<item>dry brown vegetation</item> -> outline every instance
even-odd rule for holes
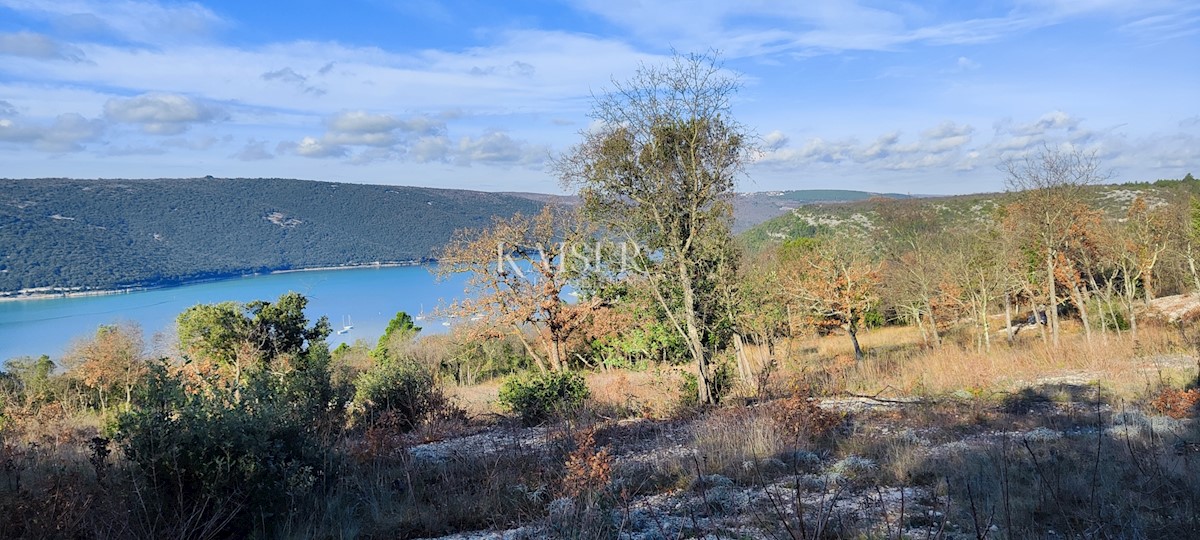
[[[1103,177],[1094,155],[1045,147],[1006,167],[1018,192],[991,215],[965,222],[944,220],[935,204],[874,202],[881,224],[863,230],[829,230],[748,253],[727,232],[729,201],[739,167],[753,150],[727,108],[736,87],[710,58],[689,56],[603,96],[594,115],[605,123],[559,164],[566,183],[580,187],[584,210],[578,237],[610,233],[638,248],[633,267],[599,254],[580,269],[557,264],[570,252],[555,240],[561,213],[502,219],[483,231],[461,231],[446,251],[446,271],[471,270],[478,295],[453,307],[469,322],[446,336],[421,337],[410,316],[399,312],[374,348],[366,341],[327,350],[328,320],[307,321],[305,296],[291,292],[274,301],[196,305],[178,317],[179,353],[158,360],[145,354],[137,328],[107,327],[75,347],[64,371],[46,357],[11,360],[0,379],[0,535],[15,538],[639,538],[1179,538],[1200,530],[1199,324],[1154,314],[1154,297],[1200,288],[1193,254],[1200,244],[1200,182],[1180,180],[1161,202],[1137,198],[1112,220],[1087,205],[1087,184]],[[568,286],[578,290],[577,303],[562,298]],[[493,266],[508,255],[522,264]]]
[[[587,373],[590,404],[576,415],[535,428],[519,428],[496,404],[498,380],[470,386],[444,381],[445,395],[472,420],[436,415],[405,434],[382,417],[364,430],[345,432],[339,473],[279,526],[254,532],[258,537],[465,538],[656,538],[721,537],[744,538],[996,538],[1056,535],[1071,537],[1177,537],[1200,525],[1200,491],[1193,487],[1200,437],[1196,416],[1195,355],[1186,333],[1165,324],[1145,325],[1136,343],[1126,336],[1088,342],[1078,327],[1068,324],[1053,355],[1035,330],[983,354],[970,346],[925,347],[916,328],[886,326],[860,335],[868,354],[858,363],[845,336],[808,337],[775,345],[776,363],[765,378],[739,383],[720,408],[688,406],[680,368],[612,369]],[[139,505],[138,480],[121,449],[103,439],[105,416],[70,402],[6,408],[0,475],[0,503],[8,518],[0,528],[0,537],[219,537],[233,511],[212,498],[192,511],[193,520],[168,524],[129,510]],[[745,351],[755,371],[769,355],[751,346]]]

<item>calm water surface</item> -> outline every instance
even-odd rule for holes
[[[354,328],[344,334],[332,334],[328,340],[331,347],[358,339],[376,340],[397,311],[406,311],[415,316],[422,311],[432,311],[442,301],[448,302],[462,297],[466,277],[461,275],[439,283],[427,267],[414,266],[302,272],[254,276],[154,290],[107,296],[0,302],[0,361],[18,356],[47,354],[56,359],[68,348],[72,340],[92,335],[100,325],[129,321],[141,325],[149,345],[155,334],[173,335],[174,320],[180,312],[195,304],[234,301],[272,300],[289,291],[300,292],[308,297],[307,315],[312,322],[322,315],[328,316],[335,331],[349,322]],[[428,319],[417,323],[426,333],[446,331],[443,321]]]

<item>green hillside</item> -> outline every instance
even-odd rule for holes
[[[100,289],[169,284],[187,280],[295,268],[420,260],[429,257],[457,228],[485,226],[493,216],[538,211],[542,203],[508,195],[458,190],[351,184],[280,179],[208,179],[127,180],[0,179],[0,292],[43,287]]]
[[[885,194],[848,190],[809,189],[803,190],[775,191],[740,193],[734,200],[735,220],[733,229],[735,233],[742,233],[766,221],[789,212],[798,206],[819,203],[847,202],[862,201],[877,197],[896,199],[908,198],[910,196],[898,194]]]
[[[942,222],[948,224],[964,224],[974,221],[994,218],[998,209],[1012,197],[1010,193],[983,193],[967,195],[934,197],[905,200],[901,198],[865,197],[853,201],[821,202],[807,200],[807,204],[794,206],[784,213],[748,229],[742,235],[749,245],[758,246],[799,237],[811,237],[822,230],[851,229],[867,235],[879,225],[879,210],[882,205],[913,204],[932,207]],[[1133,200],[1140,196],[1152,205],[1159,204],[1188,193],[1200,195],[1200,181],[1161,180],[1151,183],[1136,183],[1096,185],[1089,188],[1090,198],[1088,205],[1115,218],[1122,217]]]

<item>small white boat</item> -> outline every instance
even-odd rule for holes
[[[344,318],[343,325],[342,329],[338,330],[336,334],[345,334],[352,330],[353,326],[348,316]]]
[[[421,304],[421,308],[419,313],[415,316],[415,320],[417,321],[421,321],[425,319],[425,317],[423,309],[423,304]]]

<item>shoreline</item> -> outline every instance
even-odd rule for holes
[[[359,264],[273,270],[268,272],[255,272],[217,277],[183,280],[176,283],[140,286],[117,289],[109,289],[22,293],[18,291],[14,292],[0,292],[0,302],[31,301],[70,298],[78,298],[115,295],[162,289],[256,276],[305,272],[378,268],[388,268],[418,266],[434,262],[430,259],[389,262],[379,262]]]

